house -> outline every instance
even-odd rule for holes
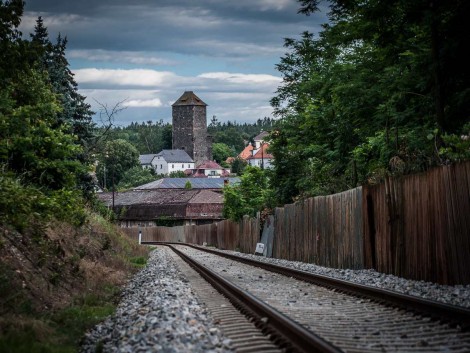
[[[152,163],[153,160],[156,155],[157,154],[144,154],[139,156],[139,161],[142,168],[147,169],[151,169],[149,168],[155,169],[155,167]]]
[[[194,162],[192,158],[183,150],[175,149],[177,150],[163,150],[159,153],[155,155],[151,162],[154,167],[156,174],[168,175],[173,172],[181,171],[184,172],[185,170],[194,168]]]
[[[245,148],[238,156],[238,158],[245,160],[247,160],[248,157],[252,156],[253,145],[249,143]]]
[[[266,139],[269,135],[269,132],[265,131],[261,131],[253,140],[255,144],[254,149],[258,149],[260,148],[262,144],[264,144]]]
[[[272,168],[273,155],[268,152],[269,146],[270,145],[266,143],[262,143],[258,149],[253,149],[252,151],[253,155],[249,157],[248,156],[247,161],[250,166],[255,166],[259,167],[263,169],[267,169]]]
[[[192,178],[219,178],[228,177],[230,174],[230,170],[222,167],[214,161],[205,161],[199,165],[195,168],[186,170],[185,174]]]
[[[137,190],[115,193],[114,198],[111,193],[101,193],[97,196],[106,206],[113,207],[122,227],[167,225],[179,225],[204,224],[216,222],[223,219],[223,193],[211,190],[197,189],[157,189],[153,190]]]
[[[221,191],[227,184],[231,185],[239,183],[240,179],[237,177],[233,177],[229,178],[163,178],[134,188],[134,191],[141,190],[169,189],[186,189],[189,181],[191,185],[191,189],[200,189],[216,191]]]

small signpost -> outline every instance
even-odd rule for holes
[[[266,244],[261,243],[257,243],[255,253],[255,255],[260,255],[262,256],[264,251],[265,245]]]

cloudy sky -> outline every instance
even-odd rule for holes
[[[308,17],[297,13],[300,4],[295,0],[79,0],[27,0],[21,29],[26,36],[33,31],[37,17],[42,16],[53,43],[59,32],[68,38],[67,57],[81,92],[96,111],[100,111],[97,102],[112,107],[121,101],[126,108],[116,118],[116,124],[124,126],[133,121],[159,121],[171,122],[171,105],[185,90],[193,90],[208,106],[208,120],[215,114],[219,121],[253,122],[271,114],[269,102],[281,81],[280,73],[274,68],[286,51],[283,46],[284,38],[298,38],[305,29],[318,34],[320,24],[326,21],[327,9]]]

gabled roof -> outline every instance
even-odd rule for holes
[[[162,205],[188,203],[200,190],[187,189],[185,190],[164,190],[160,189],[158,190],[136,191],[116,192],[114,196],[114,206],[125,206],[141,204],[142,205]],[[111,191],[106,193],[100,193],[97,197],[108,205],[112,205],[112,195]]]
[[[253,146],[250,144],[248,144],[245,148],[238,156],[239,158],[246,159],[251,156],[251,151],[253,150]]]
[[[166,178],[160,179],[150,183],[136,187],[134,190],[141,190],[164,189],[184,189],[186,184],[188,181],[191,183],[192,189],[222,189],[226,179],[230,184],[234,184],[239,182],[239,178],[235,177],[236,178]]]
[[[207,106],[207,104],[205,103],[191,91],[185,91],[181,97],[174,103],[173,102],[172,106]]]
[[[144,154],[139,156],[139,161],[141,165],[150,165],[152,160],[156,155],[157,154]]]
[[[274,158],[273,155],[267,152],[269,145],[267,144],[263,144],[254,155],[247,158],[248,159],[272,159]]]
[[[193,159],[183,150],[175,149],[177,150],[163,150],[155,156],[159,156],[163,157],[166,162],[171,163],[194,163]]]
[[[266,131],[262,131],[252,140],[257,141],[261,141],[265,139],[269,134],[270,133]]]
[[[214,161],[206,160],[208,161],[203,161],[202,163],[195,167],[197,168],[194,169],[225,169],[219,165],[219,164]]]
[[[219,192],[215,192],[210,190],[201,190],[198,194],[193,197],[189,202],[189,204],[223,204],[224,200],[224,198],[223,193]]]

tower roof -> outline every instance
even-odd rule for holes
[[[172,106],[183,106],[187,105],[194,106],[207,106],[207,104],[205,103],[191,91],[185,91],[181,97],[174,103],[173,102]]]

